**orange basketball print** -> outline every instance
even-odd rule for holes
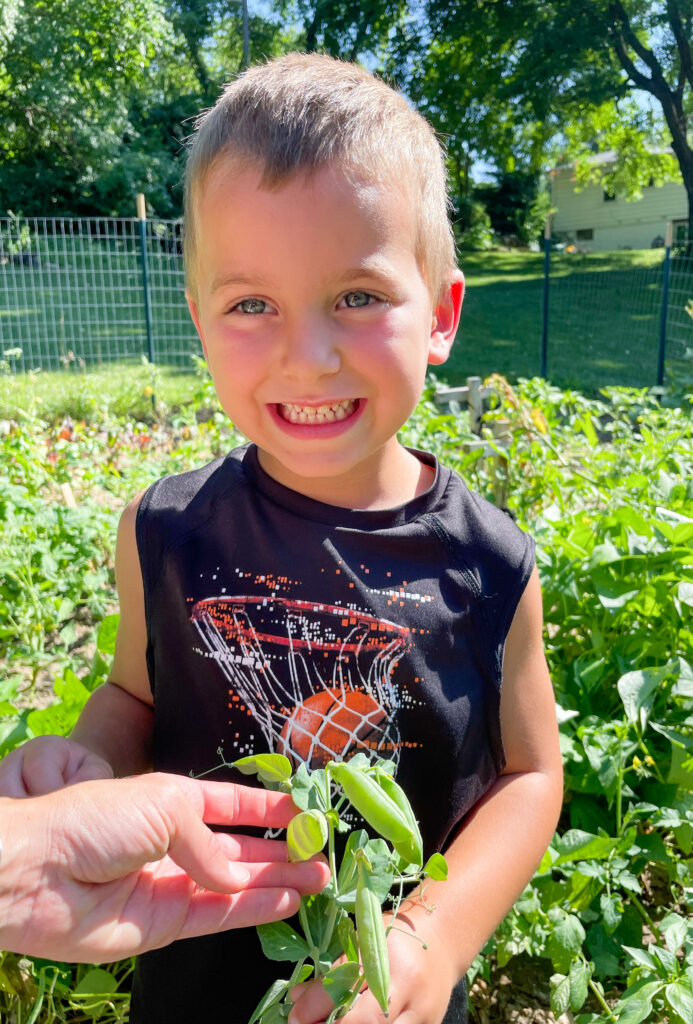
[[[278,752],[313,769],[323,767],[330,759],[346,760],[360,750],[367,753],[380,752],[387,756],[388,746],[387,714],[372,696],[361,691],[332,689],[319,692],[309,697],[294,709],[281,731]]]
[[[207,656],[214,658],[229,683],[228,694],[234,707],[252,716],[261,731],[267,750],[277,751],[315,768],[332,759],[346,759],[361,751],[398,760],[400,741],[397,719],[401,696],[394,679],[394,669],[411,644],[408,628],[354,608],[295,599],[249,595],[227,595],[196,601],[190,614],[204,643]]]

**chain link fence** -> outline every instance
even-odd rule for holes
[[[191,369],[191,354],[202,352],[185,304],[181,223],[172,221],[94,218],[22,218],[0,218],[0,354],[8,365],[19,370],[76,368],[99,366],[113,361],[140,360],[143,355],[158,363]],[[147,303],[152,314],[147,318]]]
[[[693,314],[693,248],[684,242],[674,246],[653,250],[551,255],[547,282],[548,302],[544,328],[546,337],[546,375],[552,380],[578,383],[587,378],[625,386],[641,386],[665,383],[679,383],[693,376],[693,320],[687,309]]]
[[[532,376],[543,371],[556,384],[592,389],[609,384],[643,386],[691,381],[693,370],[693,284],[693,245],[680,243],[667,249],[607,253],[550,252],[547,260],[540,253],[512,253],[512,274],[501,253],[474,254],[481,274],[470,274],[460,339],[444,372],[454,384],[469,374],[501,373],[509,377]],[[0,219],[0,367],[6,371],[79,369],[146,357],[160,365],[188,370],[201,348],[185,304],[181,222],[176,221],[92,218],[7,218]]]

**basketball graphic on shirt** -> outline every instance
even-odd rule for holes
[[[359,751],[391,756],[386,712],[370,694],[355,690],[325,690],[309,697],[294,709],[281,731],[277,752],[289,757],[294,761],[303,762],[311,769],[323,767],[330,760],[347,760]]]
[[[195,603],[190,617],[204,641],[208,657],[214,658],[229,683],[229,706],[251,715],[261,730],[268,750],[286,755],[296,764],[303,762],[313,768],[324,766],[330,759],[345,760],[360,751],[398,761],[400,741],[397,719],[401,696],[393,678],[396,665],[410,644],[407,628],[353,608],[295,599],[243,595],[208,598]]]

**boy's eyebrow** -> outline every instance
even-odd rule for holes
[[[265,287],[269,287],[269,282],[261,277],[257,276],[251,276],[240,273],[231,273],[215,278],[213,281],[211,291],[214,293],[221,288],[232,285],[237,286],[246,286],[255,287],[260,286]]]
[[[357,278],[364,277],[370,277],[378,279],[386,283],[390,284],[395,280],[397,275],[392,267],[387,260],[376,257],[372,257],[351,268],[344,271],[339,278],[339,283],[346,283]]]
[[[387,260],[376,257],[372,257],[351,268],[346,269],[339,276],[337,284],[346,284],[358,278],[371,277],[391,286],[397,275]],[[233,272],[216,277],[213,281],[211,290],[213,294],[221,288],[229,286],[270,287],[270,282],[260,276],[243,274],[239,272]]]

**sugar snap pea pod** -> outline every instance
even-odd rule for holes
[[[384,791],[397,806],[412,830],[413,837],[410,843],[401,843],[393,844],[397,852],[409,863],[413,863],[420,867],[423,863],[423,843],[418,824],[408,799],[404,791],[388,773],[381,773],[378,777],[379,784]]]
[[[324,814],[320,811],[311,809],[302,812],[294,817],[290,822],[287,828],[287,844],[289,860],[293,862],[299,862],[309,859],[323,849],[328,839],[328,825]]]
[[[364,974],[370,990],[381,1008],[385,1016],[388,1016],[388,1005],[390,974],[386,934],[379,898],[370,886],[368,872],[361,860],[359,867],[355,907],[355,914],[358,945]]]
[[[337,763],[330,766],[330,773],[342,788],[347,798],[359,814],[384,838],[394,845],[401,843],[408,847],[414,840],[414,833],[398,806],[384,791],[373,776],[365,773],[347,763]]]

